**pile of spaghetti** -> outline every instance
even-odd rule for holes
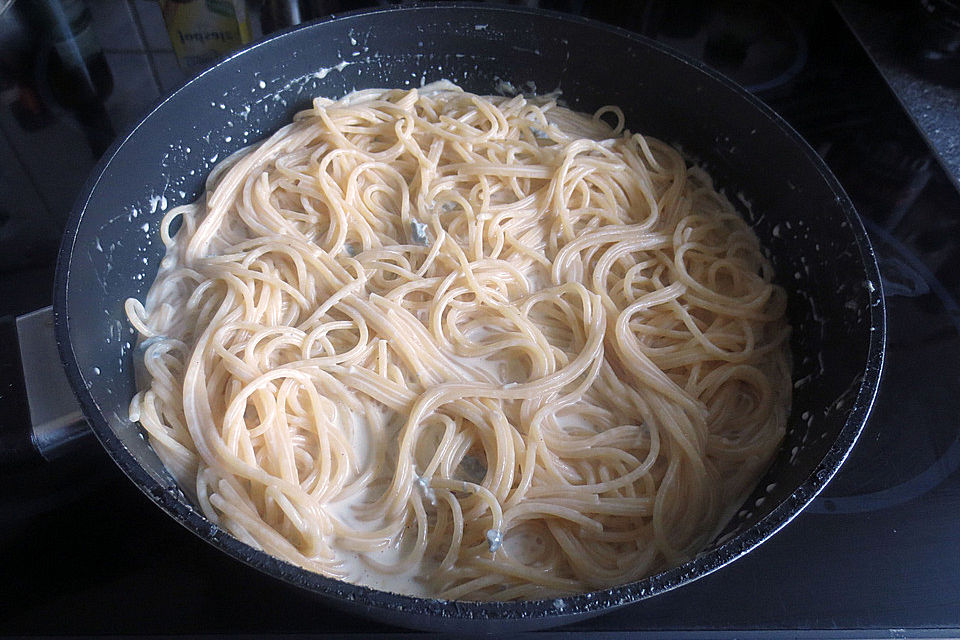
[[[549,97],[480,97],[445,82],[416,90],[364,90],[335,101],[321,98],[268,139],[221,162],[209,177],[204,198],[166,213],[160,231],[168,252],[144,303],[127,300],[127,314],[140,335],[146,373],[130,409],[167,467],[209,520],[254,547],[321,574],[396,592],[470,601],[540,598],[627,583],[686,560],[702,548],[754,487],[782,439],[791,396],[784,297],[752,231],[706,176],[663,142],[624,130],[622,111],[608,106],[592,117],[564,109]]]

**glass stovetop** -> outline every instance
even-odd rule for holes
[[[960,298],[960,194],[837,11],[827,3],[800,3],[789,13],[751,12],[761,5],[743,2],[732,17],[714,12],[680,19],[654,0],[633,11],[609,16],[594,8],[591,15],[643,32],[701,57],[746,84],[796,127],[829,163],[857,205],[880,257],[888,312],[889,335],[885,370],[874,412],[854,453],[821,497],[774,538],[734,564],[681,589],[551,633],[592,637],[677,636],[700,637],[843,636],[956,636],[960,631]],[[409,634],[342,613],[229,560],[166,517],[132,486],[97,447],[83,456],[3,479],[0,497],[0,633],[83,634]],[[0,314],[15,314],[48,304],[53,267],[43,264],[30,270],[0,275]],[[720,15],[723,20],[747,20],[759,38],[712,41],[705,24]],[[9,346],[0,345],[0,374],[8,380],[13,360]]]

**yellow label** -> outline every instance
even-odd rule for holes
[[[251,31],[243,0],[161,0],[160,4],[171,42],[182,68],[195,68],[205,66],[247,43],[251,40]]]

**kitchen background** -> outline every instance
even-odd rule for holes
[[[0,270],[46,263],[57,244],[72,201],[101,153],[116,134],[127,131],[163,96],[190,77],[178,64],[157,0],[97,0],[86,3],[65,3],[88,10],[92,21],[78,28],[88,39],[91,28],[101,53],[92,67],[100,85],[103,110],[82,109],[67,96],[54,95],[52,78],[43,64],[49,57],[49,38],[40,34],[41,29],[26,2],[0,2],[0,188]]]

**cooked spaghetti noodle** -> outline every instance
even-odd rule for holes
[[[168,251],[144,304],[128,299],[127,314],[140,335],[146,374],[130,407],[164,463],[209,520],[254,547],[321,574],[397,592],[453,599],[533,599],[624,584],[681,562],[701,549],[753,488],[782,440],[790,399],[784,297],[752,231],[706,176],[663,142],[626,131],[621,110],[608,106],[592,118],[560,107],[549,97],[481,97],[440,82],[418,90],[361,90],[338,100],[318,99],[270,138],[219,163],[208,179],[205,197],[166,213],[160,232]]]

